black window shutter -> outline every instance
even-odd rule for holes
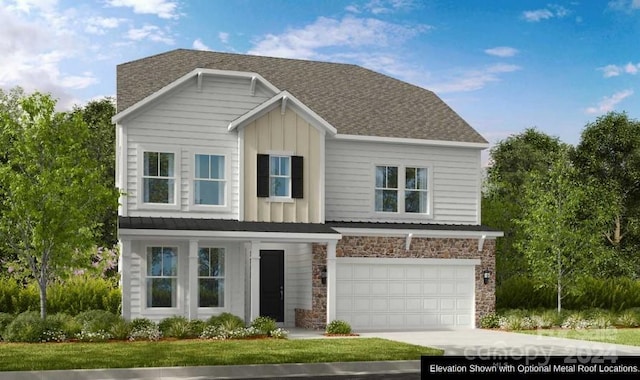
[[[292,198],[296,198],[300,199],[303,198],[303,156],[292,156],[292,167],[291,165],[292,171]]]
[[[261,154],[257,154],[257,197],[269,197],[269,155]]]

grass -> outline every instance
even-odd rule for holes
[[[65,343],[47,343],[39,344],[5,343],[0,344],[0,371],[47,370],[118,368],[195,366],[261,364],[334,362],[400,360],[419,360],[422,355],[443,355],[443,350],[412,345],[377,338],[304,339],[298,340],[274,339],[213,341],[197,340],[187,340],[148,342]]]
[[[640,329],[636,328],[611,328],[609,329],[549,329],[527,330],[518,331],[518,332],[528,334],[549,336],[561,338],[577,339],[582,340],[602,342],[607,343],[640,346]]]

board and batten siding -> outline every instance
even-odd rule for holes
[[[457,224],[480,224],[481,154],[480,149],[369,142],[342,141],[326,139],[326,221],[337,221],[398,222]],[[395,165],[425,167],[432,171],[428,189],[432,194],[432,211],[430,216],[421,216],[414,214],[374,212],[375,165]]]
[[[321,223],[323,202],[321,187],[322,150],[324,135],[289,108],[282,115],[280,106],[243,127],[244,155],[244,221]],[[303,156],[303,198],[282,200],[267,198],[258,198],[257,193],[257,154],[277,154]]]
[[[230,122],[267,100],[272,94],[261,84],[256,85],[254,94],[251,93],[251,80],[247,78],[234,78],[205,75],[199,90],[195,77],[121,121],[126,139],[127,156],[126,161],[126,188],[121,189],[126,192],[127,216],[144,216],[187,217],[191,216],[202,217],[238,219],[239,209],[239,181],[238,134],[227,129]],[[160,148],[178,153],[180,160],[176,174],[180,181],[179,194],[176,194],[179,205],[171,210],[142,207],[138,199],[142,191],[138,160],[142,160],[140,147]],[[193,182],[193,159],[195,153],[216,154],[227,154],[229,172],[225,174],[227,178],[227,198],[228,206],[222,211],[195,210],[191,205]]]

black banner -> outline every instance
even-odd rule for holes
[[[518,357],[496,356],[422,356],[421,361],[421,379],[483,378],[502,379],[525,378],[547,378],[554,376],[588,379],[596,378],[617,379],[640,379],[640,357],[636,356],[524,356]]]

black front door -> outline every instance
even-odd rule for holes
[[[284,250],[260,250],[260,316],[266,316],[274,318],[278,322],[284,322]]]

